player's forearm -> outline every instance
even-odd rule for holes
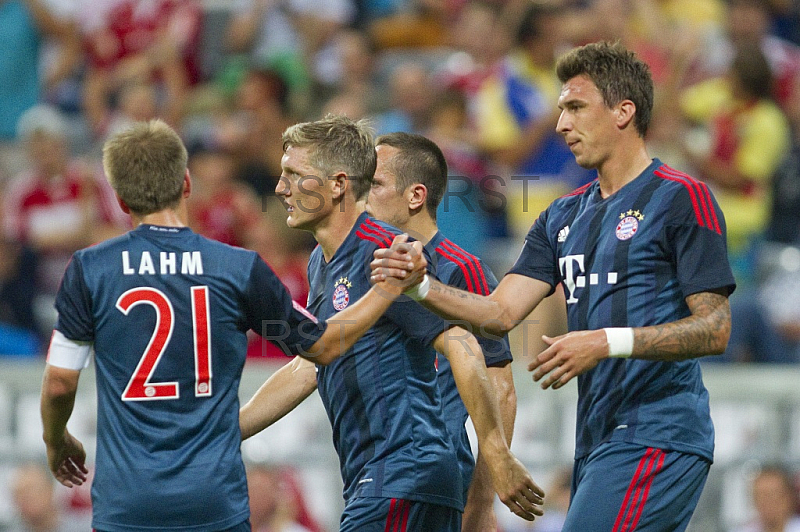
[[[77,371],[54,368],[48,365],[45,370],[42,388],[40,407],[43,426],[43,440],[48,446],[63,440],[67,423],[73,411],[77,387],[79,372]]]
[[[710,292],[702,292],[688,297],[686,300],[692,312],[691,316],[671,323],[634,329],[634,340],[632,357],[653,360],[677,361],[704,356],[720,354],[725,350],[730,335],[731,325],[730,305],[726,296]]]
[[[247,439],[268,427],[289,413],[311,394],[316,388],[316,372],[313,364],[301,358],[297,357],[271,375],[247,403],[241,407],[239,420],[242,439]]]
[[[328,320],[326,330],[303,357],[318,364],[327,365],[351,348],[359,338],[373,326],[399,295],[399,289],[384,282],[374,286],[361,298],[356,302],[337,314],[335,318]]]
[[[492,484],[491,476],[483,452],[479,449],[475,469],[469,489],[467,503],[464,513],[465,530],[485,529],[465,526],[469,521],[474,519],[476,525],[486,523],[487,514],[491,512],[495,494]],[[500,410],[506,440],[510,446],[512,439],[515,422],[517,403],[512,371],[510,362],[502,367],[490,367],[486,369],[495,392]]]
[[[431,279],[431,286],[425,298],[421,302],[425,307],[444,318],[469,329],[472,334],[479,336],[502,336],[511,330],[517,323],[496,300],[489,296],[480,295],[447,285],[435,280]]]
[[[457,388],[475,428],[480,449],[490,461],[497,455],[508,450],[508,446],[503,427],[502,417],[493,386],[487,374],[484,357],[480,346],[472,335],[455,326],[439,336],[436,341],[435,348],[446,356],[450,363]]]

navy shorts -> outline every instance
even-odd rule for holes
[[[610,532],[680,532],[685,530],[694,511],[706,481],[711,463],[706,459],[697,455],[660,449],[622,442],[610,442],[600,446],[588,456],[575,461],[573,472],[571,501],[563,532],[605,531]]]
[[[221,532],[251,532],[251,524],[248,518],[247,520],[235,526],[230,528]],[[96,529],[92,529],[92,532],[102,532]]]
[[[433,504],[394,498],[390,499],[374,497],[358,497],[346,504],[340,523],[340,532],[460,532],[461,512],[454,508]]]

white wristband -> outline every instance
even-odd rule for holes
[[[425,274],[421,282],[406,290],[404,294],[416,301],[420,301],[424,300],[428,293],[430,288],[430,282],[429,278],[427,274]]]
[[[621,327],[617,328],[604,328],[607,338],[609,349],[609,357],[622,358],[626,358],[630,357],[633,351],[634,337],[633,329],[629,327]]]

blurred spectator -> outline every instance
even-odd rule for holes
[[[190,225],[194,231],[202,235],[230,245],[242,247],[247,237],[261,218],[260,202],[251,188],[235,179],[235,161],[231,155],[221,150],[201,150],[193,153],[188,162],[193,184],[192,193],[192,201],[188,203]]]
[[[64,51],[75,49],[74,43],[77,38],[75,27],[54,16],[41,0],[3,0],[0,4],[0,87],[0,182],[20,171],[24,165],[24,157],[15,142],[17,122],[23,113],[38,102],[44,87],[51,87],[71,68],[69,54],[56,58],[42,78],[40,63],[42,48],[46,38],[62,44]]]
[[[461,91],[467,98],[470,108],[470,117],[475,113],[472,107],[474,97],[490,74],[495,63],[501,59],[511,45],[511,35],[502,20],[500,7],[484,0],[469,0],[460,11],[450,28],[450,43],[456,50],[446,61],[440,73],[444,86]]]
[[[800,517],[797,513],[798,503],[797,489],[792,474],[782,466],[770,465],[761,469],[752,484],[752,494],[756,515],[753,521],[745,526],[732,528],[729,532],[800,532]]]
[[[34,356],[40,354],[45,339],[44,331],[38,329],[34,308],[37,288],[36,281],[37,258],[31,249],[0,235],[0,355],[17,355]]]
[[[65,113],[78,113],[80,109],[80,85],[84,60],[84,52],[80,29],[81,10],[85,7],[86,0],[41,0],[60,26],[59,37],[46,37],[40,56],[40,70],[43,80],[43,99],[57,106]]]
[[[315,112],[311,109],[313,116],[324,116],[330,112],[339,107],[350,110],[350,113],[342,113],[354,120],[367,115],[373,115],[385,109],[389,103],[385,89],[376,74],[376,53],[373,42],[362,32],[351,30],[343,30],[334,38],[334,52],[336,56],[336,72],[328,85],[318,85],[315,98],[323,103],[323,112]],[[359,102],[359,109],[355,111],[350,102]],[[332,99],[336,100],[329,104]]]
[[[35,250],[41,259],[38,286],[40,291],[52,295],[56,293],[66,265],[74,251],[119,233],[130,222],[119,207],[109,185],[91,166],[80,160],[71,158],[68,150],[66,125],[58,111],[50,106],[41,105],[28,110],[19,121],[19,137],[24,144],[30,160],[30,168],[14,178],[3,194],[3,223],[6,236]],[[49,322],[45,328],[53,328]]]
[[[161,116],[176,127],[182,118],[182,108],[189,86],[199,79],[199,44],[202,10],[199,0],[104,0],[89,7],[91,13],[84,13],[92,21],[84,23],[85,40],[89,58],[83,92],[84,111],[95,135],[101,137],[106,134],[120,89],[128,84],[158,81]]]
[[[306,506],[301,488],[294,472],[290,469],[264,465],[254,465],[247,468],[247,476],[250,505],[250,521],[253,532],[321,532],[321,528],[311,516]]]
[[[772,204],[769,221],[765,236],[766,241],[778,243],[800,245],[800,76],[795,81],[791,97],[788,101],[786,107],[786,113],[790,123],[792,136],[792,144],[772,178]]]
[[[227,30],[226,40],[228,49],[235,53],[246,54],[248,68],[272,69],[286,80],[293,94],[302,93],[308,90],[312,79],[320,80],[324,83],[329,83],[331,78],[331,66],[332,46],[334,36],[355,18],[355,7],[352,0],[329,0],[322,2],[311,0],[237,0],[235,11]]]
[[[84,532],[91,529],[89,515],[68,515],[56,496],[55,489],[55,482],[44,465],[30,463],[21,465],[14,471],[11,482],[11,488],[15,513],[14,519],[8,528],[3,530],[9,532]]]
[[[772,201],[767,228],[764,235],[764,240],[758,248],[756,285],[749,295],[732,300],[732,314],[733,326],[726,357],[735,361],[794,363],[800,362],[800,307],[796,304],[800,296],[800,209],[800,120],[800,78],[795,84],[793,96],[788,103],[787,108],[793,134],[792,146],[772,177]]]
[[[696,136],[687,136],[686,148],[689,161],[696,175],[713,186],[718,202],[726,217],[731,262],[740,284],[752,277],[752,265],[747,253],[755,237],[760,236],[766,226],[770,204],[771,179],[790,146],[790,129],[786,117],[771,97],[772,81],[771,71],[758,43],[740,45],[728,76],[728,94],[721,101],[708,101],[706,93],[693,87],[687,89],[682,98],[682,107],[688,118],[706,126],[710,137],[706,150]]]
[[[505,201],[501,200],[504,190],[503,183],[493,170],[491,164],[478,148],[476,134],[468,127],[467,98],[459,91],[450,88],[436,98],[430,112],[431,125],[426,135],[440,147],[447,161],[449,177],[446,191],[437,213],[437,223],[441,231],[470,253],[484,255],[488,251],[486,247],[490,238],[507,236]]]
[[[428,126],[430,107],[435,89],[428,71],[423,65],[413,61],[407,61],[397,66],[392,72],[389,80],[390,108],[375,117],[375,129],[377,135],[396,132],[422,133]]]
[[[486,80],[477,97],[477,124],[482,146],[500,163],[508,167],[512,173],[530,176],[550,177],[565,182],[568,190],[585,182],[592,174],[578,167],[564,140],[555,130],[559,112],[557,105],[561,84],[555,74],[554,67],[556,55],[562,45],[560,27],[564,11],[560,6],[548,4],[530,4],[520,22],[513,50],[504,58],[494,74]]]
[[[235,156],[237,163],[237,178],[249,184],[259,196],[271,196],[281,172],[280,161],[283,154],[281,139],[282,132],[295,121],[288,108],[289,88],[282,78],[273,70],[254,68],[247,72],[235,95],[234,108],[225,114],[219,115],[211,125],[205,142],[211,146],[227,151]]]
[[[368,0],[365,4],[373,15],[379,14],[374,7],[383,4],[381,16],[373,16],[372,20],[366,22],[365,29],[374,41],[379,49],[397,48],[436,47],[445,45],[447,33],[447,3],[440,0],[427,0],[391,1],[388,6],[386,0]]]
[[[289,229],[285,222],[286,212],[283,206],[273,197],[271,201],[264,201],[264,213],[255,224],[251,225],[245,237],[244,247],[256,251],[271,268],[286,287],[294,301],[305,306],[307,302],[309,288],[306,274],[309,255],[315,244],[310,234]],[[251,332],[249,339],[247,357],[258,359],[264,357],[274,361],[287,362],[291,359],[272,343]]]
[[[739,48],[754,44],[760,46],[770,66],[775,82],[772,89],[776,101],[783,107],[789,97],[794,80],[800,73],[800,46],[771,34],[773,9],[770,0],[726,0],[727,10],[725,21],[725,33],[717,40],[698,50],[697,60],[699,70],[696,74],[710,79],[706,89],[713,93],[724,81],[725,72],[729,70]]]
[[[105,135],[97,144],[97,153],[102,152],[102,143],[109,137],[131,126],[136,122],[150,120],[159,117],[158,90],[155,83],[150,81],[135,81],[124,85],[119,90],[116,107],[112,109]]]

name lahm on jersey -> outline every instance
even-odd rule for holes
[[[180,273],[186,275],[203,275],[202,254],[198,251],[187,251],[180,254],[173,252],[161,252],[153,257],[149,251],[143,251],[139,258],[134,257],[132,262],[129,251],[122,251],[121,255],[122,265],[122,274],[127,275],[172,275]]]

